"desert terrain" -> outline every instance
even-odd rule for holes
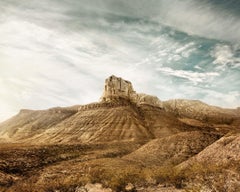
[[[13,191],[26,192],[34,191],[39,192],[92,192],[137,191],[141,192],[182,191],[210,191],[229,192],[240,191],[240,109],[226,109],[209,105],[197,100],[178,99],[163,101],[154,96],[136,93],[131,83],[119,77],[111,76],[105,82],[103,94],[99,102],[91,103],[87,105],[78,105],[67,107],[59,107],[43,110],[33,110],[23,109],[15,116],[0,124],[0,191],[13,192]]]

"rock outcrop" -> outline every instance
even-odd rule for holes
[[[148,95],[146,94],[142,94],[136,93],[133,88],[132,83],[119,77],[113,75],[111,76],[105,80],[105,83],[104,92],[100,100],[102,101],[100,102],[108,102],[113,100],[122,99],[126,99],[138,105],[146,104],[147,105],[151,105],[157,107],[162,107],[162,102],[155,96]]]
[[[128,99],[132,98],[135,93],[136,93],[133,89],[131,82],[127,81],[128,80],[124,80],[121,78],[113,75],[111,76],[105,80],[105,86],[103,96],[101,97],[101,101],[110,101],[114,99],[125,98],[123,99]]]

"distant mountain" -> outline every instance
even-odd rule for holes
[[[219,124],[231,124],[236,120],[239,118],[240,114],[238,109],[226,109],[214,106],[207,105],[207,104],[197,100],[193,100],[175,99],[176,100],[171,100],[163,102],[164,109],[167,111],[171,111],[172,112],[179,117],[185,117],[198,120],[200,121]]]
[[[160,101],[157,97],[145,94],[140,94],[135,92],[131,83],[118,77],[110,76],[105,82],[103,94],[99,102],[91,103],[87,105],[77,105],[69,107],[57,107],[45,110],[22,110],[14,117],[0,124],[0,191],[64,191],[93,191],[97,186],[99,191],[139,191],[144,192],[167,191],[182,191],[181,188],[191,191],[240,191],[240,151],[240,109],[226,109],[208,105],[200,101],[179,99],[166,101]],[[98,182],[112,189],[103,189],[101,184],[90,184]]]
[[[78,105],[70,107],[58,107],[45,110],[21,110],[19,114],[0,124],[0,142],[46,143],[103,142],[141,140],[149,140],[173,135],[181,132],[198,130],[215,132],[222,134],[239,128],[240,112],[236,109],[225,109],[218,107],[208,105],[199,101],[185,100],[178,100],[160,101],[157,97],[144,94],[139,94],[135,92],[130,82],[114,76],[110,76],[105,82],[104,91],[100,101],[86,105]]]

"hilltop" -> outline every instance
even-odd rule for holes
[[[132,191],[163,191],[165,186],[169,186],[169,190],[192,189],[222,191],[217,181],[225,182],[224,177],[228,183],[222,183],[224,190],[231,191],[238,190],[240,186],[239,179],[240,175],[239,164],[240,113],[239,108],[233,109],[227,109],[208,105],[200,101],[179,99],[162,101],[155,96],[137,93],[134,89],[131,82],[115,76],[111,76],[105,80],[103,93],[99,102],[91,103],[87,105],[77,105],[69,107],[59,107],[43,110],[22,110],[14,117],[0,124],[0,140],[1,144],[0,159],[0,190],[9,191],[29,191],[33,189],[39,191],[77,191],[80,186],[83,190],[85,185],[95,187],[88,183],[101,183],[103,186],[101,190],[127,191],[126,187],[130,182],[134,187]]]

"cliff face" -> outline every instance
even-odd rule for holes
[[[105,83],[104,92],[101,98],[101,102],[109,102],[113,100],[116,100],[120,98],[129,100],[130,101],[139,105],[145,104],[150,105],[157,107],[162,107],[162,102],[155,96],[148,95],[146,94],[142,94],[136,93],[133,88],[132,83],[119,77],[113,75],[111,76],[105,80]]]
[[[133,97],[136,93],[133,89],[131,82],[124,80],[121,78],[117,77],[113,75],[111,76],[105,80],[105,84],[103,96],[101,97],[101,101],[111,101],[111,100],[120,98],[129,99]]]

